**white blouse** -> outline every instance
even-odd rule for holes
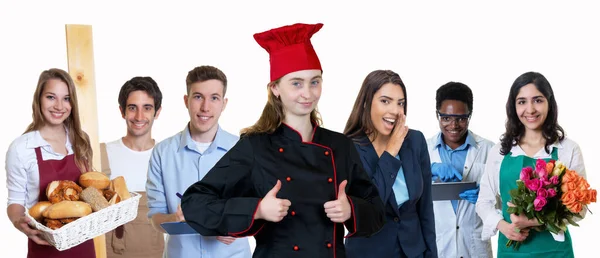
[[[476,205],[476,212],[483,221],[482,240],[487,240],[496,234],[499,221],[503,219],[501,207],[506,204],[501,200],[499,192],[499,179],[500,167],[504,157],[500,152],[501,145],[498,143],[489,152],[484,173],[481,179],[479,196]],[[558,159],[564,163],[567,168],[574,170],[579,174],[585,178],[586,176],[583,158],[581,150],[577,143],[565,137],[564,141],[555,143],[548,147],[551,149],[556,146],[558,153]],[[538,159],[542,159],[551,158],[551,153],[546,153],[545,149],[543,148],[535,154],[533,158]],[[511,152],[513,157],[527,154],[517,145],[512,147]]]
[[[44,140],[39,131],[36,130],[22,135],[13,141],[9,147],[6,155],[5,164],[7,180],[8,196],[8,205],[13,204],[19,204],[27,208],[29,208],[38,202],[39,190],[39,170],[35,150],[36,147],[41,147],[42,160],[62,160],[66,155],[55,152],[47,141]],[[68,136],[65,146],[69,155],[73,153],[72,146]]]

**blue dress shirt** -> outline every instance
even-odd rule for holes
[[[235,145],[239,138],[223,130],[219,127],[212,143],[203,153],[198,150],[196,143],[192,140],[188,125],[183,131],[159,143],[154,147],[150,161],[146,186],[149,210],[148,218],[157,213],[171,214],[176,212],[181,199],[175,193],[184,193],[190,185],[202,179],[215,164],[229,149]],[[226,245],[216,240],[216,237],[205,237],[198,234],[189,234],[187,235],[169,235],[165,244],[165,252],[162,257],[177,258],[197,257],[206,258],[218,258],[222,257],[243,258],[251,258],[251,253],[248,238],[238,238],[230,245]]]
[[[442,135],[440,132],[437,142],[436,146],[438,149],[441,161],[443,163],[451,164],[458,171],[462,173],[464,169],[464,166],[468,152],[469,146],[473,146],[477,145],[470,133],[468,133],[464,144],[453,150],[447,145],[443,142]],[[457,200],[451,200],[452,205],[455,213],[456,213],[458,202]]]

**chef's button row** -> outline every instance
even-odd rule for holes
[[[285,152],[284,151],[284,148],[281,148],[281,147],[277,150],[281,153]],[[325,156],[329,156],[330,152],[328,151],[324,151],[324,154]]]
[[[325,245],[326,248],[331,248],[334,246],[329,242],[328,241]],[[293,248],[294,251],[299,251],[300,249],[300,247],[296,245],[294,245]]]
[[[293,179],[292,178],[288,176],[287,178],[286,176],[286,181],[289,182],[291,182]],[[333,178],[328,178],[327,181],[328,183],[332,183],[333,182]]]

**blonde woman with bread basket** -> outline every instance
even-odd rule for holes
[[[59,258],[64,257],[95,258],[93,239],[67,250],[59,251],[40,237],[40,232],[29,227],[29,220],[24,213],[26,208],[30,208],[39,202],[48,200],[46,190],[49,183],[59,180],[72,181],[75,185],[68,186],[60,185],[79,193],[82,189],[74,183],[78,181],[80,174],[91,170],[92,152],[88,135],[81,129],[75,86],[71,77],[63,70],[54,68],[41,72],[33,97],[32,110],[33,120],[24,133],[13,141],[8,149],[6,156],[6,165],[8,196],[8,203],[7,214],[14,227],[25,234],[28,238],[28,258]],[[84,212],[88,212],[89,205],[82,203],[65,205],[83,206]]]

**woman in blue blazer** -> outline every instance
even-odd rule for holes
[[[347,258],[382,257],[437,257],[435,228],[431,190],[431,178],[430,161],[425,138],[419,130],[409,130],[405,124],[407,99],[405,86],[398,74],[388,70],[377,70],[370,73],[365,79],[355,102],[353,109],[345,127],[344,134],[353,139],[364,167],[375,184],[386,207],[386,223],[380,232],[370,237],[345,239]]]

